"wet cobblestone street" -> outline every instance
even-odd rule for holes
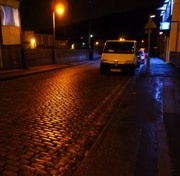
[[[31,176],[71,175],[80,163],[108,120],[108,114],[112,110],[107,108],[113,108],[113,101],[116,97],[116,93],[120,91],[126,84],[130,78],[128,76],[112,74],[113,75],[99,75],[98,64],[96,63],[89,65],[84,65],[29,76],[0,82],[0,175],[7,176]]]

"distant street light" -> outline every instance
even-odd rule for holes
[[[57,62],[56,61],[56,51],[55,42],[56,38],[55,40],[56,36],[55,30],[56,26],[55,21],[55,17],[56,13],[60,15],[62,15],[64,12],[65,8],[64,4],[60,3],[57,3],[54,8],[53,13],[53,63]]]

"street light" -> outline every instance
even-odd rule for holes
[[[54,64],[56,60],[56,56],[55,41],[55,35],[56,37],[55,29],[56,25],[55,24],[55,17],[56,13],[60,15],[62,15],[64,12],[65,8],[64,4],[60,3],[57,3],[54,8],[53,13],[53,62]]]

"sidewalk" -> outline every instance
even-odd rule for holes
[[[1,70],[0,68],[0,81],[2,80],[6,80],[15,78],[29,75],[38,73],[43,72],[45,72],[53,70],[60,69],[64,68],[71,67],[84,64],[85,63],[92,63],[94,61],[98,60],[100,57],[101,56],[96,54],[92,60],[87,60],[75,62],[68,63],[62,64],[56,64],[44,65],[40,66],[30,67],[26,69],[22,69],[6,70]]]
[[[77,65],[81,65],[88,62],[89,61],[83,61],[79,62],[76,62],[64,64],[54,64],[41,66],[31,67],[26,69],[22,69],[6,70],[0,70],[0,81],[2,80],[6,80],[20,77],[29,75],[36,74],[41,72],[45,72],[53,70],[60,69],[68,67],[77,66]]]
[[[109,123],[101,134],[99,138],[87,153],[83,161],[74,174],[74,176],[92,176],[96,175],[101,176],[163,176],[179,175],[180,171],[179,167],[180,163],[180,154],[177,153],[180,146],[180,120],[177,119],[180,117],[180,90],[179,92],[180,84],[180,74],[171,64],[167,64],[163,61],[153,57],[151,60],[150,74],[141,73],[133,79],[135,79],[133,87],[123,101],[119,103],[119,107],[114,113]],[[146,69],[144,64],[142,71]],[[129,108],[123,108],[127,106]]]

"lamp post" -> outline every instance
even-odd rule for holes
[[[150,38],[151,40],[150,35],[151,35],[150,32],[151,34],[150,23],[151,17],[150,19],[150,15],[149,13],[148,22],[148,54],[146,66],[146,72],[149,73],[150,67]]]
[[[56,56],[55,43],[55,13],[53,10],[53,64],[55,64]]]
[[[89,60],[92,60],[91,45],[91,2],[92,4],[91,0],[89,0],[89,26],[88,39],[88,46],[89,56]]]
[[[149,12],[148,21],[148,22],[146,26],[147,26],[148,30],[148,56],[146,66],[146,73],[149,73],[150,69],[150,51],[151,37],[151,31],[152,33],[151,29],[153,28],[156,28],[156,26],[152,20],[153,17],[154,19],[155,15],[153,15],[150,13]]]
[[[57,12],[60,16],[61,15],[64,13],[65,6],[61,3],[59,3],[57,4],[56,5],[53,11],[53,62],[55,65],[56,59],[56,45],[55,47],[56,35],[55,30],[56,26],[55,21],[55,16]]]

